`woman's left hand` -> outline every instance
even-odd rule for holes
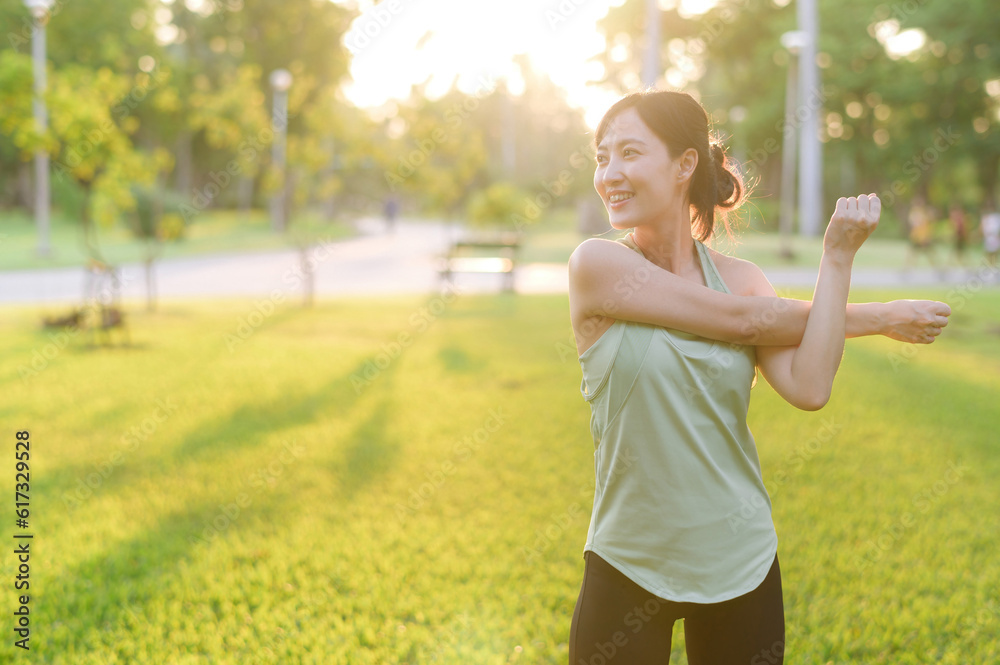
[[[877,195],[871,194],[847,198],[842,197],[837,201],[836,208],[824,236],[824,252],[844,256],[852,260],[856,252],[876,228],[880,217],[881,203]]]
[[[887,313],[882,334],[892,339],[907,343],[926,344],[932,343],[948,323],[948,317],[951,313],[951,308],[945,303],[937,301],[919,300],[897,300],[886,303]]]

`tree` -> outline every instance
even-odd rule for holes
[[[94,223],[109,227],[124,213],[135,209],[135,200],[130,187],[136,183],[151,183],[157,172],[169,162],[169,156],[161,150],[146,154],[136,150],[129,138],[139,125],[136,118],[122,114],[119,110],[133,82],[104,68],[95,72],[81,66],[68,66],[49,74],[49,90],[46,97],[50,118],[49,132],[39,135],[32,118],[30,107],[32,95],[31,63],[29,57],[5,50],[0,55],[0,103],[0,127],[26,155],[40,147],[50,152],[54,172],[57,178],[70,178],[84,190],[86,201],[81,218],[84,240],[91,258],[104,262],[94,235]]]
[[[992,46],[995,23],[991,3],[978,0],[964,4],[961,13],[946,4],[921,2],[874,5],[866,0],[820,0],[820,41],[818,51],[822,87],[808,93],[803,103],[821,103],[821,136],[824,146],[826,206],[832,208],[832,199],[846,191],[873,191],[880,194],[892,217],[903,218],[913,192],[962,192],[967,205],[995,202],[1000,152],[1000,137],[989,129],[996,124],[1000,83],[992,95],[988,88],[1000,65],[1000,50]],[[790,56],[780,44],[780,34],[795,28],[794,5],[758,0],[722,0],[702,16],[684,16],[675,8],[661,13],[665,86],[692,89],[713,115],[716,130],[730,138],[751,176],[759,177],[757,197],[776,194],[783,132],[795,128],[795,118],[783,119],[784,75]],[[635,36],[643,33],[642,0],[627,0],[621,7],[613,8],[601,24],[609,47],[599,58],[606,71],[604,84],[625,91],[636,86],[641,56]],[[928,35],[924,43],[905,55],[893,52],[892,38],[910,28]],[[969,175],[975,171],[975,185],[970,188]]]

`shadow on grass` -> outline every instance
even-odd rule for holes
[[[910,359],[899,353],[900,344],[887,351],[879,351],[872,347],[857,345],[850,349],[856,367],[865,367],[873,395],[857,395],[853,397],[864,403],[878,403],[885,421],[905,422],[913,429],[950,432],[951,436],[945,442],[949,448],[958,443],[954,453],[974,451],[974,455],[989,459],[995,458],[998,447],[995,436],[997,394],[984,391],[981,382],[976,378],[963,376],[957,372],[944,370],[937,366],[915,364],[914,356],[938,352],[934,346],[913,346]],[[983,357],[984,366],[996,359]]]
[[[252,593],[248,588],[218,585],[195,598],[187,598],[185,586],[178,584],[178,573],[194,562],[198,576],[212,573],[196,563],[202,556],[224,543],[234,527],[252,536],[289,529],[289,516],[303,512],[299,486],[291,480],[293,471],[281,470],[274,487],[254,493],[243,486],[229,491],[207,491],[213,497],[148,522],[148,527],[130,539],[115,544],[68,569],[46,598],[47,613],[65,623],[74,639],[87,641],[72,645],[77,649],[104,645],[104,631],[119,628],[131,633],[149,624],[149,607],[164,608],[164,598],[190,608],[186,614],[220,618],[221,607],[243,602]],[[391,388],[392,374],[388,370],[378,386],[371,386],[374,408],[343,440],[343,453],[329,472],[340,480],[340,488],[331,487],[331,499],[345,504],[379,476],[390,470],[402,444],[390,431],[394,407]],[[342,413],[352,408],[360,398],[343,376],[304,398],[290,399],[271,410],[253,417],[258,424],[276,415],[280,405],[292,411],[276,427],[288,427],[316,415],[317,407]],[[256,554],[244,557],[236,550],[226,564],[233,568],[254,567]],[[238,453],[248,443],[230,435],[227,452]],[[239,492],[246,490],[251,498],[237,511],[234,503]],[[253,407],[242,407],[225,422],[232,423],[236,415],[247,418]],[[159,469],[163,475],[185,474],[183,468]],[[175,455],[187,465],[205,465],[188,456]],[[224,470],[227,457],[213,462],[213,467]],[[185,648],[193,645],[165,644],[164,648]],[[218,572],[241,580],[239,573]],[[214,431],[225,431],[222,423]]]
[[[362,399],[375,399],[375,406],[370,417],[345,438],[346,477],[344,481],[350,495],[360,489],[371,475],[388,470],[400,442],[389,440],[385,427],[392,417],[391,385],[396,364],[389,366],[359,391],[351,380],[371,366],[372,356],[363,359],[349,372],[332,379],[315,391],[296,395],[286,394],[277,400],[243,403],[227,415],[217,416],[192,426],[177,446],[164,445],[161,455],[136,457],[144,442],[130,452],[116,439],[125,432],[116,432],[114,444],[104,457],[97,460],[59,466],[51,469],[34,481],[34,489],[40,495],[59,494],[50,498],[68,510],[77,511],[93,497],[156,476],[187,474],[192,467],[224,465],[227,459],[250,452],[276,434],[326,419],[342,417],[355,411]],[[134,424],[132,420],[123,419],[121,406],[115,406],[102,412],[97,421],[113,416],[114,421]],[[117,463],[111,457],[118,452]]]

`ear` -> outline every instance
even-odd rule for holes
[[[698,154],[696,150],[692,148],[688,148],[678,159],[678,177],[680,181],[688,181],[692,178],[698,163]]]

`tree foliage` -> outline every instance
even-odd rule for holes
[[[1000,51],[995,44],[995,7],[981,0],[963,3],[961,12],[951,5],[920,0],[888,4],[859,0],[819,0],[820,34],[817,59],[822,86],[798,101],[820,105],[827,207],[844,192],[875,191],[901,217],[914,193],[923,193],[941,207],[956,199],[968,207],[996,205],[1000,139],[995,129],[998,123]],[[661,12],[661,58],[664,74],[658,85],[689,90],[698,96],[713,115],[716,130],[729,140],[751,175],[759,179],[757,197],[766,199],[778,193],[782,139],[787,127],[796,127],[796,118],[784,119],[785,78],[791,57],[779,41],[784,32],[796,29],[795,4],[765,0],[721,0],[704,15],[684,16],[677,7]],[[638,88],[645,17],[643,0],[630,0],[611,10],[601,25],[608,47],[598,59],[605,67],[604,85],[622,92]],[[906,54],[896,51],[900,33],[913,29],[909,37],[923,43]]]

